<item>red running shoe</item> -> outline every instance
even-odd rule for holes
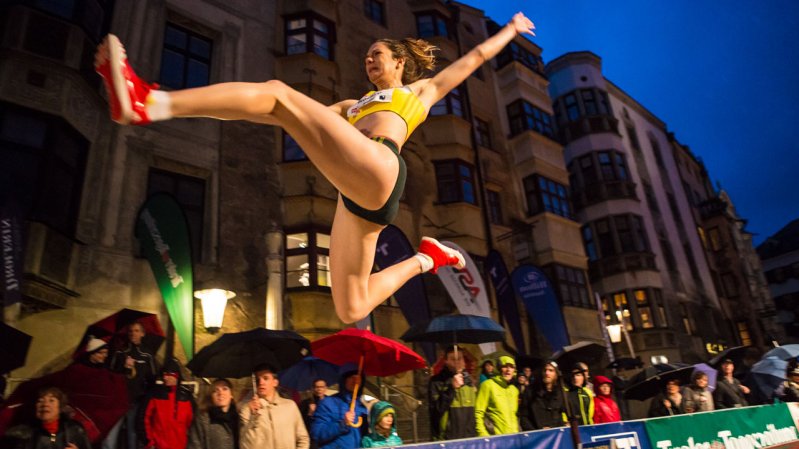
[[[445,266],[452,266],[457,269],[463,269],[465,266],[465,261],[461,253],[456,250],[443,245],[433,238],[427,237],[423,237],[419,247],[419,252],[428,256],[433,260],[434,266],[430,271],[435,274],[439,268]]]
[[[147,84],[138,77],[128,63],[125,50],[118,38],[114,34],[109,34],[98,48],[95,58],[95,70],[102,76],[109,98],[112,120],[121,124],[145,125],[151,122],[146,113],[145,103],[150,90],[159,88],[157,84]]]

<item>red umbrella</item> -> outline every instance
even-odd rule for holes
[[[79,363],[74,363],[63,370],[38,378],[20,384],[6,401],[3,411],[0,411],[0,435],[6,431],[3,427],[23,421],[33,416],[35,402],[39,390],[46,387],[57,387],[67,394],[69,406],[73,409],[72,417],[83,424],[91,441],[95,443],[101,441],[112,427],[129,409],[126,379],[124,375],[112,372],[104,368],[95,368]]]
[[[77,359],[85,352],[84,348],[89,335],[103,340],[118,345],[122,342],[127,341],[127,331],[130,324],[137,322],[143,326],[146,334],[142,341],[142,345],[148,352],[155,354],[166,337],[156,314],[125,308],[88,326],[81,340],[81,344],[73,354],[73,359]]]
[[[387,338],[376,335],[370,331],[353,328],[348,328],[337,333],[312,342],[311,346],[313,355],[321,359],[337,365],[344,365],[348,363],[359,363],[358,374],[377,376],[388,376],[411,370],[426,367],[426,362],[422,357],[403,344]],[[357,392],[361,381],[354,388],[350,410],[354,411]],[[361,426],[361,418],[354,427]]]

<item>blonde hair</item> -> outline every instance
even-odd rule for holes
[[[378,42],[385,44],[392,53],[392,57],[396,59],[401,58],[405,60],[402,79],[403,84],[408,84],[420,79],[428,72],[434,70],[436,57],[433,53],[439,48],[422,39],[405,38],[401,40],[387,39],[380,39]]]

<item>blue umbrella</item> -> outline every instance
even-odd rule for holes
[[[771,401],[773,392],[785,378],[787,362],[775,357],[767,357],[754,364],[749,374],[745,383],[751,387],[753,396],[756,398],[756,402],[767,403]]]
[[[799,344],[790,344],[777,347],[767,352],[763,355],[763,359],[770,358],[775,358],[786,361],[792,359],[799,357]]]
[[[707,364],[703,363],[693,365],[695,372],[699,371],[706,374],[708,378],[708,390],[712,392],[716,389],[717,375],[718,373],[716,369],[713,368]]]
[[[472,315],[444,315],[413,326],[400,337],[407,342],[434,342],[444,344],[471,343],[476,344],[504,340],[505,329],[499,324],[487,317]]]
[[[280,385],[299,391],[307,390],[313,387],[313,382],[319,379],[323,379],[329,385],[338,383],[339,367],[334,364],[312,356],[308,356],[300,361],[279,373]]]

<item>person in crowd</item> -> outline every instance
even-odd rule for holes
[[[233,386],[227,379],[221,378],[213,381],[211,385],[212,389],[210,395],[206,398],[200,411],[195,416],[189,431],[187,449],[239,449],[239,415],[233,397]]]
[[[522,374],[527,378],[528,382],[528,383],[532,383],[534,381],[533,372],[532,368],[529,366],[525,366],[522,370]]]
[[[528,386],[529,385],[529,381],[526,375],[522,374],[518,374],[516,379],[514,385],[516,385],[519,390],[520,396],[521,397]]]
[[[599,375],[593,377],[596,390],[596,395],[594,398],[594,413],[593,420],[594,424],[617,422],[621,421],[621,412],[614,398],[613,391],[613,381],[607,377]]]
[[[673,379],[666,382],[665,390],[654,397],[650,405],[648,416],[650,417],[671,416],[683,413],[683,405],[684,399],[681,390],[679,380]]]
[[[161,373],[162,384],[156,384],[151,387],[146,395],[139,412],[139,440],[145,443],[145,448],[152,449],[185,449],[188,437],[188,432],[195,414],[195,405],[191,391],[181,386],[181,367],[176,358],[170,358],[165,363]]]
[[[475,419],[477,436],[484,436],[517,433],[519,429],[517,414],[519,402],[519,389],[512,384],[515,373],[515,360],[509,356],[500,356],[496,363],[500,370],[499,375],[489,378],[480,385],[475,403]]]
[[[281,397],[278,393],[279,379],[275,368],[267,364],[263,364],[256,367],[254,371],[256,382],[256,391],[248,405],[240,409],[240,449],[308,449],[310,444],[309,436],[297,404],[292,400]]]
[[[450,346],[445,349],[444,359],[445,365],[439,373],[431,377],[428,387],[428,395],[431,425],[431,433],[435,439],[442,440],[476,437],[475,416],[475,406],[476,390],[473,380],[465,366],[463,351],[456,350],[456,346]]]
[[[586,386],[586,374],[582,367],[586,364],[578,364],[572,369],[570,382],[568,386],[563,388],[566,393],[566,397],[569,402],[569,406],[566,410],[570,411],[573,418],[577,419],[579,425],[588,425],[593,424],[594,407],[593,396],[591,392]]]
[[[403,443],[396,430],[396,422],[395,424],[396,413],[393,405],[385,401],[380,401],[372,405],[369,415],[369,433],[362,438],[361,447],[367,448],[378,447],[391,447],[403,445]]]
[[[341,375],[339,382],[340,391],[336,395],[329,396],[318,404],[311,426],[311,438],[315,439],[320,449],[359,448],[363,434],[368,428],[368,420],[367,411],[361,400],[361,392],[360,387],[357,394],[355,410],[350,412],[350,405],[356,385],[362,383],[357,368],[351,364],[347,364],[340,369]],[[358,423],[360,417],[361,427],[352,427]]]
[[[683,408],[686,413],[696,412],[713,411],[714,407],[713,395],[708,386],[708,377],[706,373],[699,371],[695,371],[692,376],[692,383],[683,389],[682,394],[685,401]]]
[[[312,386],[312,393],[311,397],[303,400],[300,405],[300,411],[302,415],[306,429],[310,430],[313,417],[318,405],[327,395],[327,382],[323,379],[319,378],[314,380]],[[317,449],[317,442],[311,437],[310,445],[311,449]]]
[[[716,409],[721,409],[748,406],[746,397],[751,391],[737,379],[733,375],[735,369],[734,362],[730,359],[724,359],[719,367],[722,375],[717,381],[716,388],[713,393],[713,398]]]
[[[594,386],[591,382],[590,372],[589,368],[587,364],[583,362],[577,362],[575,367],[583,371],[585,382],[583,386],[588,389],[593,396],[595,392],[594,390]]]
[[[3,443],[14,449],[91,449],[91,444],[87,435],[81,424],[71,419],[66,415],[65,410],[68,404],[67,397],[60,389],[53,387],[47,387],[38,392],[35,408],[35,422],[12,427],[6,433]]]
[[[149,387],[155,382],[155,378],[158,372],[154,355],[142,346],[142,341],[146,334],[144,326],[138,322],[133,322],[128,326],[127,341],[124,347],[113,354],[110,363],[112,371],[124,374],[127,378],[128,401],[131,407],[120,426],[124,425],[127,448],[139,448],[138,436],[141,432],[137,429],[137,418],[141,413],[142,402]],[[116,440],[116,433],[121,429],[117,427],[111,431],[106,441]]]
[[[522,430],[529,430],[544,429],[563,426],[565,410],[563,391],[560,386],[559,373],[557,365],[554,361],[549,361],[544,364],[541,374],[525,392],[525,396],[522,401],[524,405],[519,414]]]
[[[496,375],[494,363],[490,360],[487,360],[482,363],[481,368],[481,373],[479,379],[478,386],[483,382],[488,379]]]
[[[781,383],[774,392],[773,396],[775,400],[786,402],[799,402],[799,360],[795,359],[788,362],[786,370],[786,380]]]

